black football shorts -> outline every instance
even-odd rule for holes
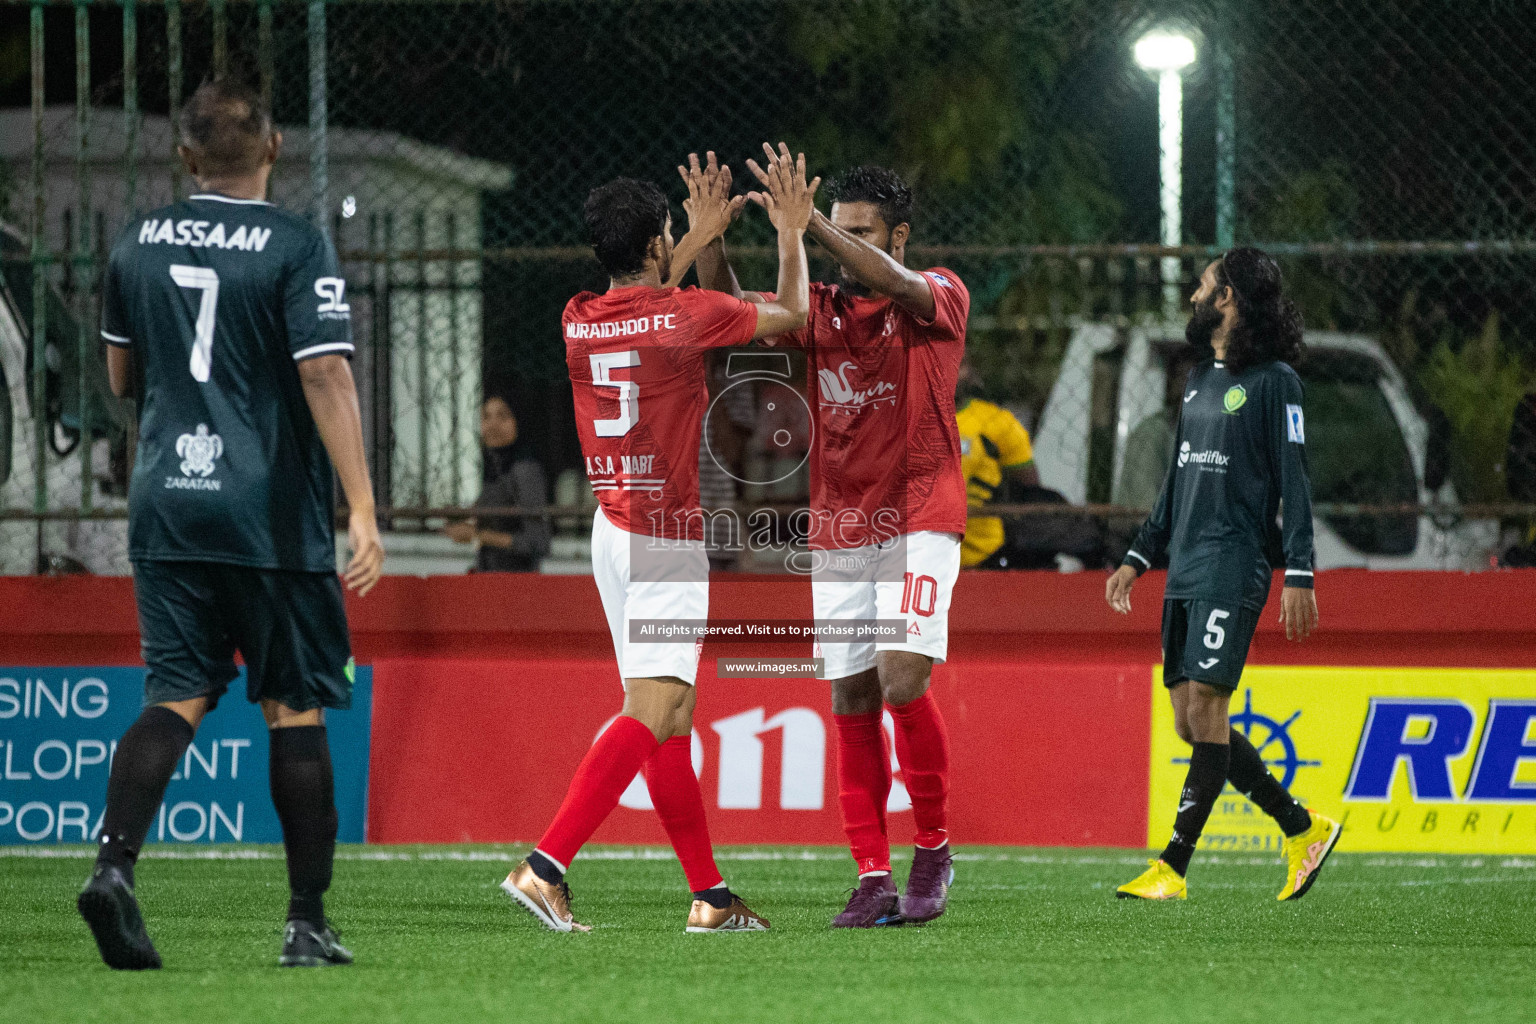
[[[1216,602],[1201,600],[1165,599],[1162,631],[1165,686],[1171,687],[1187,680],[1200,682],[1234,691],[1239,684],[1250,646],[1261,612],[1234,602]]]
[[[259,569],[212,562],[146,560],[134,562],[134,582],[143,657],[147,667],[145,705],[208,697],[210,711],[238,674],[233,656],[238,649],[247,667],[247,699],[253,702],[271,699],[299,712],[319,707],[342,709],[350,706],[353,670],[341,585],[336,573]]]

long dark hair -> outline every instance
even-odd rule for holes
[[[1232,372],[1261,363],[1278,360],[1294,365],[1305,356],[1302,317],[1293,302],[1282,294],[1282,273],[1276,261],[1261,250],[1251,247],[1239,247],[1229,250],[1215,265],[1217,287],[1231,287],[1237,307],[1237,319],[1230,332],[1225,361]]]

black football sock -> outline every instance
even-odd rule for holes
[[[564,873],[554,861],[540,851],[534,850],[526,858],[533,873],[547,884],[558,885],[563,881]]]
[[[1187,873],[1188,865],[1210,813],[1225,784],[1230,760],[1230,749],[1227,744],[1195,742],[1172,837],[1162,856],[1162,860],[1182,876]]]
[[[287,918],[319,925],[324,924],[323,895],[331,884],[337,829],[333,775],[325,727],[321,725],[270,729],[270,785],[273,802],[282,826],[291,895]]]
[[[719,885],[703,891],[693,892],[693,898],[701,900],[718,909],[727,909],[731,905],[732,895],[723,881]]]
[[[133,867],[163,797],[167,785],[195,732],[191,724],[174,711],[159,705],[147,707],[119,740],[112,763],[107,789],[107,801],[101,828],[97,861],[122,868],[129,882],[133,883]]]
[[[1257,751],[1246,737],[1234,728],[1229,736],[1231,752],[1228,779],[1237,790],[1245,795],[1257,806],[1274,819],[1288,837],[1300,835],[1311,826],[1311,817],[1307,811],[1268,770]]]

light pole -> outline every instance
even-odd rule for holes
[[[1144,69],[1158,75],[1161,241],[1164,246],[1181,246],[1182,144],[1182,69],[1193,63],[1196,56],[1194,42],[1187,36],[1167,30],[1154,30],[1141,37],[1134,46],[1135,61]],[[1161,262],[1165,319],[1177,320],[1180,303],[1179,288],[1179,259],[1166,255]]]

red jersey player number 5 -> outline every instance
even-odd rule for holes
[[[641,286],[577,295],[566,307],[563,324],[578,429],[589,480],[608,520],[627,532],[676,539],[701,539],[701,524],[690,513],[698,507],[697,459],[683,456],[696,450],[708,399],[704,364],[699,349],[745,345],[757,329],[757,310],[752,304],[718,293],[691,288],[662,290]]]

